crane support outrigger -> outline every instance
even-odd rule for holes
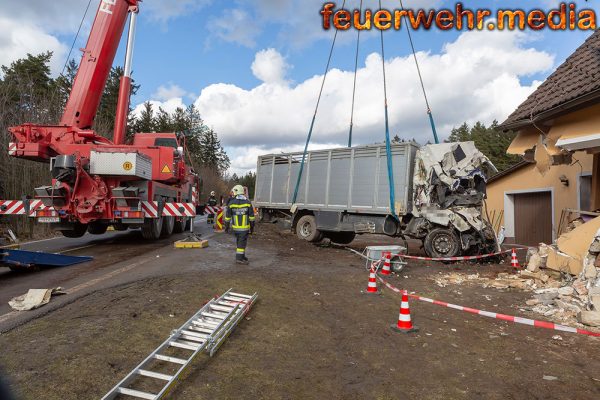
[[[131,87],[132,58],[136,24],[140,0],[101,0],[63,115],[58,125],[40,125],[28,123],[8,129],[15,139],[9,146],[9,154],[14,157],[39,162],[49,163],[52,173],[52,184],[35,188],[35,199],[0,202],[0,214],[23,214],[37,218],[41,222],[51,223],[67,237],[79,237],[88,232],[101,235],[111,225],[120,230],[141,227],[143,236],[148,239],[156,239],[185,230],[194,216],[198,197],[199,178],[185,161],[185,139],[174,133],[135,133],[130,144],[125,144]],[[100,136],[93,129],[94,119],[129,16],[129,28],[124,73],[121,79],[114,131],[112,140]]]

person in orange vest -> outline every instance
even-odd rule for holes
[[[229,202],[226,211],[224,220],[226,231],[232,230],[236,238],[236,263],[246,265],[250,262],[246,256],[246,249],[249,235],[254,232],[255,222],[255,218],[253,206],[244,193],[244,188],[240,185],[236,185],[232,191],[234,196]]]

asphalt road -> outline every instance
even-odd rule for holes
[[[171,247],[173,242],[186,237],[187,233],[175,235],[168,238],[150,242],[143,239],[139,230],[121,232],[108,232],[103,235],[89,235],[76,239],[60,237],[25,243],[20,247],[25,250],[67,254],[71,255],[95,257],[93,261],[67,267],[44,268],[34,272],[14,272],[7,268],[0,268],[0,332],[4,331],[48,312],[55,308],[50,306],[54,303],[58,306],[62,302],[53,300],[49,305],[34,311],[23,313],[14,312],[8,304],[9,300],[32,289],[48,289],[61,287],[71,294],[78,293],[82,295],[90,292],[101,286],[105,287],[120,283],[123,279],[122,275],[150,258],[159,256],[160,248]],[[206,224],[206,217],[198,217],[194,224],[194,232],[206,237],[212,236],[212,228]],[[136,277],[151,273],[141,268],[141,272],[136,272]],[[75,296],[67,296],[73,300]]]

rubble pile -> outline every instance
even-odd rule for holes
[[[533,296],[520,310],[525,311],[531,311],[565,325],[600,327],[600,230],[598,230],[587,254],[584,258],[584,267],[580,275],[574,276],[566,272],[561,272],[546,268],[547,257],[553,250],[550,246],[542,244],[538,249],[533,248],[528,251],[526,269],[521,270],[514,273],[500,273],[494,278],[482,277],[478,274],[468,275],[457,273],[441,274],[433,278],[437,285],[441,287],[471,283],[481,284],[485,288],[506,289],[513,288],[533,292]]]
[[[531,277],[535,279],[544,283],[543,288],[535,290],[534,298],[528,301],[527,305],[532,307],[532,311],[542,314],[547,317],[554,316],[566,322],[576,321],[588,326],[600,327],[600,230],[598,230],[587,252],[583,257],[583,269],[579,275],[575,276],[565,273],[561,274],[561,280],[554,282],[550,279],[543,282],[547,271],[556,275],[556,271],[544,270],[549,253],[552,249],[546,245],[540,245],[539,249],[529,249],[527,269],[520,273],[520,277]]]

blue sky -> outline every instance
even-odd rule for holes
[[[147,0],[142,3],[135,50],[134,77],[142,87],[133,101],[134,105],[150,100],[166,109],[193,103],[199,107],[208,125],[215,127],[232,158],[232,171],[241,172],[252,168],[259,153],[300,149],[307,132],[333,33],[322,31],[319,11],[323,1],[261,0],[181,0],[177,1]],[[590,32],[499,32],[414,31],[414,37],[431,102],[442,136],[463,122],[502,120],[558,65],[589,36]],[[4,64],[28,53],[51,49],[55,51],[54,72],[60,70],[88,0],[21,1],[0,0],[0,63]],[[390,74],[390,108],[392,115],[392,132],[426,142],[430,135],[405,32],[385,32],[387,66]],[[345,142],[350,109],[348,85],[352,83],[356,30],[341,33],[332,62],[334,70],[327,83],[323,108],[315,128],[314,147],[337,146]],[[357,143],[370,143],[383,138],[383,114],[378,35],[373,32],[362,36],[356,122]],[[462,2],[466,8],[498,7],[551,8],[560,2],[545,0],[535,2],[470,0]],[[435,0],[407,1],[405,7],[454,8],[455,2]],[[99,0],[92,0],[92,6],[73,55],[79,59],[77,48],[83,47]],[[597,10],[599,1],[576,1],[580,8],[591,7]],[[398,7],[399,1],[383,0],[384,7]],[[359,0],[347,0],[347,8],[358,8]],[[114,64],[123,64],[123,52],[121,48]],[[364,1],[376,9],[378,1]]]

